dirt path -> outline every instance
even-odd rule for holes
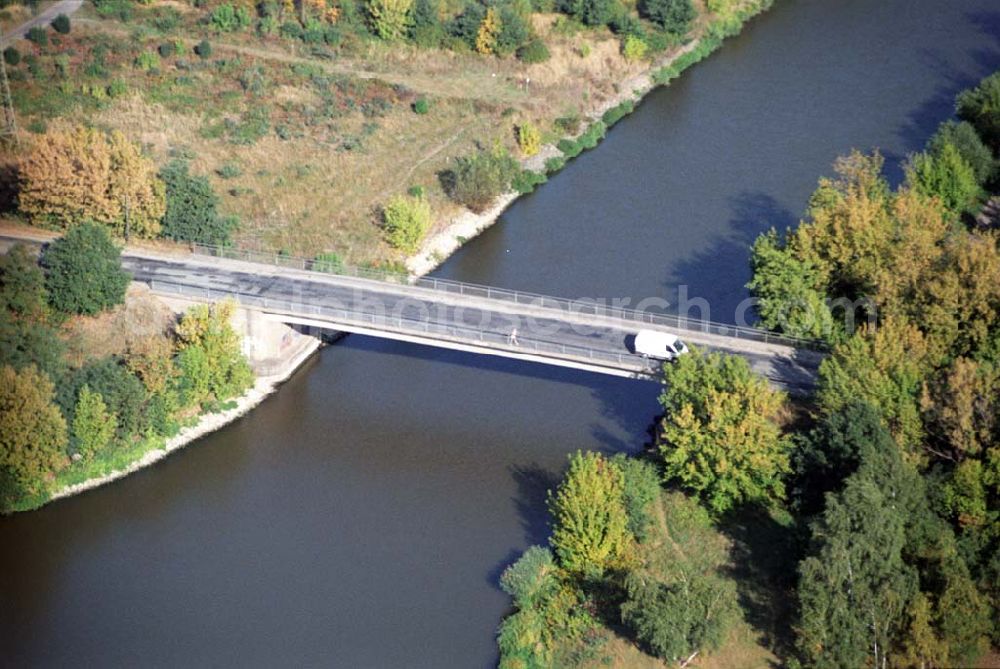
[[[37,26],[47,26],[54,18],[60,14],[65,14],[69,16],[76,12],[83,4],[83,0],[61,0],[43,11],[36,16],[24,22],[19,26],[4,34],[0,42],[0,46],[5,46],[15,40],[24,38],[28,31]]]

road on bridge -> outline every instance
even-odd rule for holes
[[[481,332],[492,341],[506,342],[512,329],[516,326],[522,349],[534,341],[623,355],[634,360],[637,370],[649,363],[629,350],[630,338],[644,325],[586,314],[569,314],[563,311],[482,299],[369,280],[299,271],[229,260],[198,256],[169,258],[148,256],[126,255],[122,260],[137,280],[156,285],[182,286],[269,300],[270,311],[282,312],[281,303],[295,303],[331,309],[348,309],[367,314],[389,314],[416,322],[424,320],[438,325]],[[797,393],[806,392],[812,388],[822,354],[780,345],[703,333],[677,330],[684,339],[705,349],[736,353],[748,359],[752,368],[776,385]]]

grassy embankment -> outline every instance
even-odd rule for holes
[[[189,158],[194,172],[208,175],[223,199],[222,209],[241,218],[236,244],[308,256],[332,251],[348,262],[398,266],[402,256],[383,241],[378,210],[390,197],[421,185],[431,204],[438,230],[463,209],[446,196],[439,177],[456,158],[499,143],[518,156],[514,129],[524,121],[538,125],[547,144],[582,133],[582,141],[563,140],[561,157],[550,160],[547,169],[557,170],[566,158],[597,144],[609,122],[588,126],[589,114],[625,100],[606,120],[612,122],[632,108],[634,92],[623,87],[650,71],[651,61],[630,62],[621,55],[619,41],[607,28],[585,29],[560,15],[533,14],[533,28],[553,53],[550,60],[538,64],[373,40],[347,39],[335,48],[247,32],[215,33],[204,23],[204,11],[181,2],[134,5],[129,20],[98,15],[89,3],[75,15],[69,35],[51,33],[47,46],[18,41],[22,62],[10,68],[15,105],[26,136],[60,124],[84,123],[123,131],[146,148],[160,165],[175,157]],[[769,5],[769,0],[749,0],[723,20],[701,6],[688,40],[701,40],[673,64],[654,73],[655,83],[665,83],[718,46],[724,36],[736,32],[745,19]],[[203,39],[211,40],[212,55],[201,58],[192,50]],[[680,41],[656,57],[661,60],[686,48]],[[412,110],[418,98],[430,103],[425,115]]]

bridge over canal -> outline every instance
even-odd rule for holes
[[[806,341],[777,336],[765,331],[621,308],[428,277],[415,278],[368,269],[324,265],[315,261],[222,248],[195,247],[195,253],[171,255],[128,251],[123,255],[124,266],[140,281],[148,283],[155,294],[195,301],[234,299],[245,309],[259,311],[268,319],[476,353],[506,357],[627,377],[655,377],[660,371],[659,364],[631,351],[631,339],[640,328],[675,333],[687,342],[703,348],[742,355],[774,384],[796,392],[811,388],[822,354]],[[517,327],[517,342],[509,336]]]

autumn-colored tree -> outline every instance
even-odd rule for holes
[[[405,36],[411,21],[410,11],[414,0],[367,0],[367,5],[373,26],[379,37],[384,40],[397,40]]]
[[[172,358],[173,352],[173,343],[168,337],[160,335],[150,335],[136,338],[128,344],[124,357],[126,366],[130,372],[140,379],[150,394],[162,393],[169,385],[176,374]]]
[[[47,376],[31,364],[19,371],[9,366],[0,367],[0,509],[7,510],[24,493],[37,493],[45,487],[47,478],[64,465],[67,432],[65,420],[53,402],[54,386]]]
[[[672,364],[664,365],[665,388],[660,398],[665,414],[660,430],[659,449],[665,463],[664,474],[667,480],[679,482],[681,486],[703,499],[714,512],[722,513],[745,501],[764,501],[785,496],[783,478],[789,471],[790,443],[780,430],[777,420],[784,403],[784,395],[770,388],[765,379],[753,373],[744,358],[716,353],[703,353],[695,349]]]
[[[929,345],[936,360],[943,360],[954,355],[969,355],[983,347],[1000,317],[1000,253],[997,249],[997,234],[976,232],[957,236],[944,244],[945,254],[927,275],[921,289],[917,290],[910,302],[914,322],[918,322],[927,334]]]
[[[76,451],[84,457],[92,457],[106,447],[114,436],[117,426],[117,419],[108,409],[100,394],[92,391],[88,386],[84,384],[79,393],[73,419],[72,428],[73,443]]]
[[[570,468],[554,494],[550,491],[548,505],[554,521],[550,541],[562,566],[570,572],[588,577],[599,576],[606,570],[622,563],[634,541],[627,528],[628,519],[623,498],[624,481],[621,470],[601,454],[593,452],[578,452],[570,456]]]
[[[959,461],[969,456],[977,456],[992,442],[1000,413],[997,397],[1000,392],[1000,371],[967,358],[958,357],[924,389],[922,403],[930,430],[937,441],[929,447],[938,456],[944,459]]]
[[[497,10],[493,7],[489,7],[478,29],[475,46],[477,52],[483,55],[490,55],[496,52],[497,41],[501,28],[500,18]]]
[[[53,130],[35,140],[20,163],[19,209],[33,220],[68,227],[88,219],[108,225],[117,233],[149,237],[157,235],[165,209],[165,190],[150,159],[142,155],[138,146],[116,131],[108,135],[95,129],[79,127],[72,130]]]
[[[918,593],[910,603],[907,613],[909,620],[909,625],[903,646],[903,652],[900,659],[904,666],[922,669],[933,667],[943,666],[948,656],[947,644],[940,638],[933,627],[933,610],[929,598],[923,593]]]

